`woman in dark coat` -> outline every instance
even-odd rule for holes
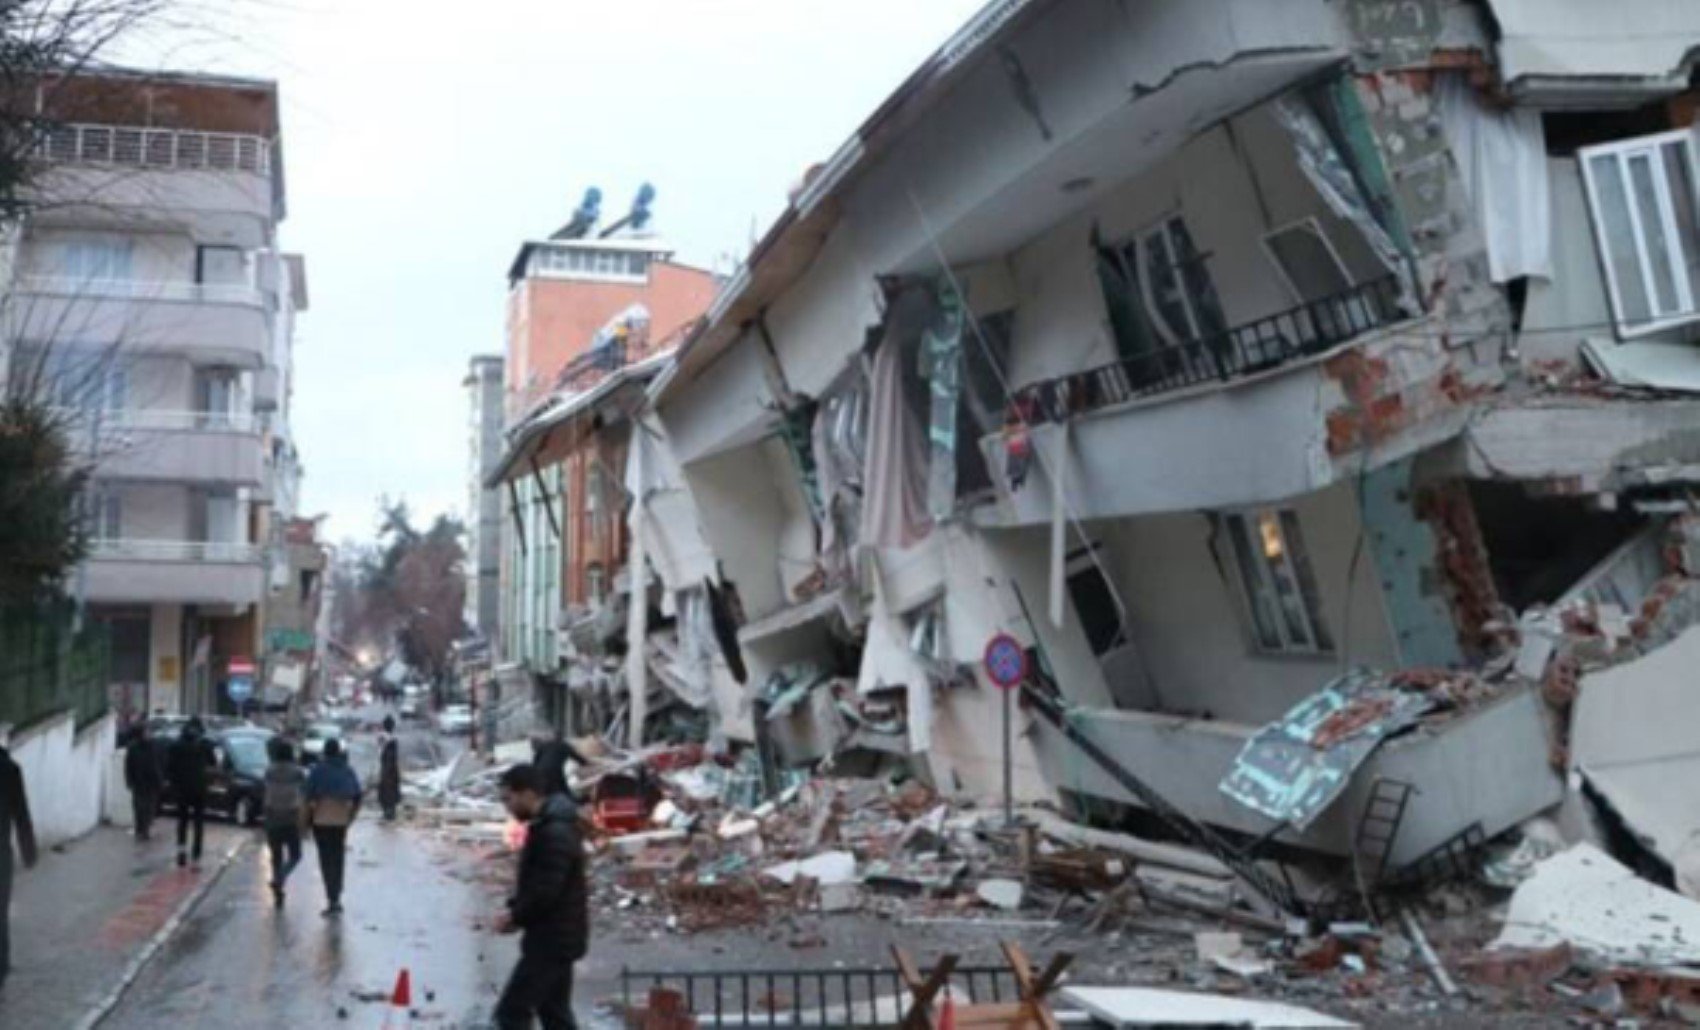
[[[388,821],[394,821],[401,798],[401,777],[399,763],[399,750],[395,732],[396,725],[393,717],[386,716],[383,725],[385,731],[380,744],[378,796],[384,819]]]

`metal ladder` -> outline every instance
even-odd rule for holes
[[[1415,789],[1409,782],[1377,777],[1373,782],[1368,799],[1360,815],[1354,840],[1353,857],[1360,885],[1366,888],[1375,888],[1384,877],[1401,824]]]

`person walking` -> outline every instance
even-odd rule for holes
[[[131,795],[135,838],[145,842],[151,838],[151,826],[158,811],[165,778],[157,746],[151,736],[148,724],[145,720],[137,724],[135,734],[125,749],[124,772],[126,785]]]
[[[383,734],[380,739],[378,797],[385,821],[394,821],[401,798],[401,777],[399,761],[399,744],[395,735],[396,725],[393,716],[386,716],[383,722]]]
[[[569,759],[581,766],[589,764],[586,758],[558,730],[550,734],[537,737],[533,740],[533,763],[543,778],[545,796],[560,794],[572,797],[567,777],[566,764]]]
[[[544,774],[534,766],[520,764],[509,769],[500,777],[501,799],[512,816],[529,824],[520,857],[516,887],[505,911],[497,916],[494,926],[499,934],[521,933],[520,958],[497,1004],[494,1017],[498,1030],[530,1030],[535,1018],[545,1030],[572,1030],[577,1027],[572,1010],[573,964],[587,954],[589,939],[586,861],[576,806],[567,795],[548,792]]]
[[[0,734],[0,988],[4,987],[10,968],[10,937],[9,924],[12,886],[14,873],[13,836],[17,839],[18,855],[26,869],[34,867],[37,860],[37,848],[22,771],[7,749],[4,736]]]
[[[264,818],[272,872],[270,887],[275,907],[280,909],[284,906],[286,881],[302,858],[301,830],[304,823],[307,775],[295,760],[293,750],[288,741],[275,737],[268,742],[269,763],[264,776]]]
[[[321,759],[308,776],[306,789],[308,820],[311,827],[327,899],[326,916],[340,915],[343,910],[340,900],[343,892],[347,837],[350,827],[359,813],[361,788],[358,777],[349,765],[340,741],[332,739],[326,742]]]
[[[191,717],[170,749],[167,773],[178,810],[177,835],[177,865],[182,868],[190,859],[199,864],[202,855],[209,772],[217,763],[211,744],[206,740],[204,726],[199,717]],[[192,850],[189,841],[191,826],[193,831]]]

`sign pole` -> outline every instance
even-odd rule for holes
[[[989,640],[984,653],[983,664],[988,677],[1003,693],[1002,708],[1004,823],[1006,828],[1014,826],[1013,805],[1013,694],[1027,677],[1028,660],[1026,651],[1016,639],[1006,633],[998,633]]]

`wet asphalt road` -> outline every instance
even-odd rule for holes
[[[411,971],[415,1027],[482,1027],[516,953],[512,940],[492,937],[475,926],[492,915],[490,890],[465,878],[466,859],[440,838],[421,830],[381,823],[372,804],[352,833],[342,917],[321,916],[324,900],[314,848],[307,844],[302,863],[291,878],[284,909],[274,910],[268,890],[269,862],[259,833],[175,936],[144,971],[103,1026],[165,1030],[227,1028],[380,1027],[388,997],[401,968]],[[356,738],[351,754],[364,777],[371,760],[370,741]],[[425,756],[421,740],[405,739],[404,751]]]

